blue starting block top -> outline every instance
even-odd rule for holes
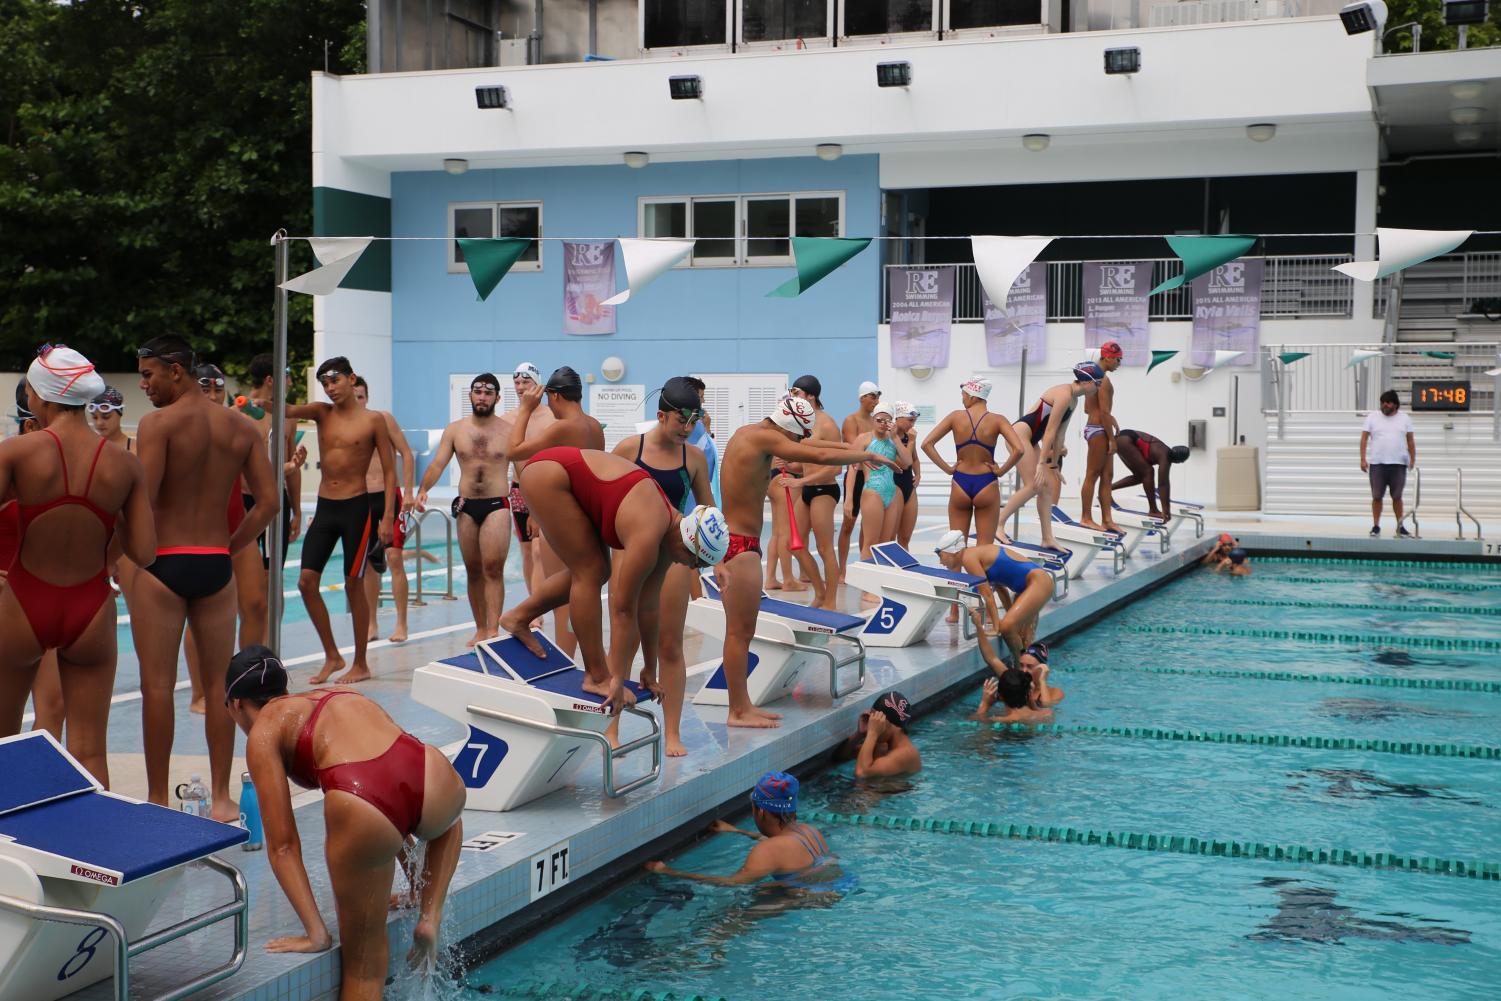
[[[587,675],[573,664],[572,660],[540,632],[533,632],[534,637],[544,646],[546,657],[540,660],[514,637],[487,643],[495,657],[491,657],[478,649],[455,657],[443,659],[439,663],[480,674],[506,678],[526,684],[533,688],[566,697],[573,700],[598,704],[604,701],[597,693],[583,691],[582,685]],[[650,701],[653,697],[649,690],[629,680],[625,683],[639,701]]]
[[[245,841],[248,835],[243,829],[105,792],[44,733],[31,733],[0,743],[0,773],[6,776],[3,794],[4,813],[0,817],[0,838],[18,847],[46,853],[94,874],[79,874],[102,882],[130,882],[205,856]]]
[[[839,632],[844,632],[863,626],[866,619],[844,613],[814,608],[794,602],[771,598],[763,591],[760,600],[759,611]],[[722,595],[712,571],[701,575],[701,582],[707,597],[715,601],[722,601]]]
[[[1061,507],[1054,505],[1052,509],[1052,516],[1055,521],[1071,527],[1085,528],[1081,524],[1070,516]],[[1124,532],[1105,529],[1088,529],[1110,537],[1119,540],[1124,538]],[[1119,510],[1119,505],[1112,505]]]
[[[1073,551],[1065,548],[1053,549],[1026,543],[1012,541],[1014,542],[1002,544],[1001,549],[1009,548],[1029,553],[1039,554],[1061,564],[1067,562],[1073,555]]]
[[[1165,524],[1165,520],[1156,515],[1153,515],[1149,512],[1127,508],[1112,500],[1112,509],[1125,513],[1146,518],[1150,518],[1160,523]]]
[[[933,567],[922,565],[897,542],[879,544],[873,548],[873,562],[879,565],[884,565],[943,580],[960,586],[972,588],[983,582],[985,578],[939,567]]]

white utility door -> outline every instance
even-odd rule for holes
[[[777,404],[787,393],[788,382],[786,373],[695,373],[696,377],[706,382],[705,407],[711,419],[715,440],[722,451],[730,436],[742,426],[757,422],[769,415]]]

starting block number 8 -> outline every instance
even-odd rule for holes
[[[79,943],[76,951],[58,972],[57,981],[63,981],[69,979],[82,971],[94,957],[97,948],[108,933],[105,928],[97,927],[89,931]]]

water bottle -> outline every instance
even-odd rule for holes
[[[202,782],[199,774],[191,774],[189,783],[176,786],[176,794],[181,802],[181,811],[191,815],[201,817],[208,817],[210,812],[209,792]]]
[[[249,834],[247,841],[242,844],[242,851],[258,851],[264,848],[264,836],[257,795],[249,771],[242,773],[242,787],[240,799],[240,824]]]

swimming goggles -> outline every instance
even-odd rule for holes
[[[200,387],[207,388],[211,387],[220,388],[224,387],[226,381],[224,377],[202,377],[197,380]]]
[[[186,367],[192,364],[193,352],[177,352],[173,351],[159,352],[149,347],[143,347],[137,350],[137,360],[154,358],[169,363],[174,363]]]
[[[701,408],[683,408],[670,411],[679,415],[684,422],[691,425],[706,417],[706,412]]]
[[[331,372],[317,377],[318,383],[325,387],[341,379],[346,378],[347,373],[337,372]]]
[[[123,412],[123,404],[90,402],[85,406],[88,413],[107,413]]]

